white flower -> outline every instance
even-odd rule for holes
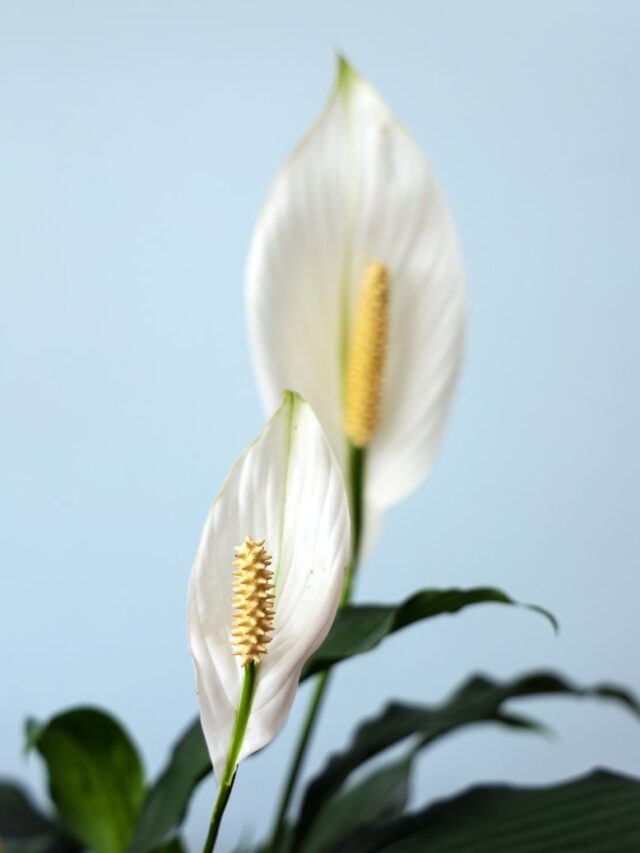
[[[369,84],[340,59],[336,86],[319,120],[298,145],[280,173],[254,233],[247,270],[247,303],[249,330],[255,368],[266,407],[271,409],[285,387],[299,392],[313,406],[344,469],[348,468],[348,439],[353,447],[366,445],[365,512],[369,524],[381,509],[409,494],[426,475],[434,457],[451,398],[462,353],[464,322],[464,297],[461,266],[454,227],[444,199],[421,151]]]
[[[282,404],[258,438],[238,459],[209,513],[191,575],[189,590],[189,643],[196,674],[202,726],[218,783],[222,780],[243,680],[243,664],[255,660],[257,675],[251,710],[239,755],[238,762],[270,742],[282,724],[294,699],[302,665],[324,640],[336,613],[349,551],[350,530],[348,509],[342,474],[319,423],[310,406],[293,393],[286,393]]]

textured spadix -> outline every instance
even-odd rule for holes
[[[346,362],[344,401],[344,427],[347,438],[357,447],[365,447],[374,436],[379,424],[389,319],[389,286],[387,269],[379,263],[371,263],[366,269],[355,313]]]
[[[299,391],[315,408],[341,464],[345,465],[345,377],[357,303],[366,268],[373,262],[383,265],[388,275],[389,322],[377,426],[367,446],[365,497],[369,510],[381,509],[408,494],[427,473],[436,451],[450,401],[462,351],[464,316],[462,274],[454,227],[441,192],[421,151],[370,85],[340,59],[336,85],[318,121],[304,137],[279,174],[254,233],[247,270],[247,311],[254,364],[267,410],[273,407],[284,387]]]
[[[312,408],[295,394],[287,393],[279,409],[253,444],[238,459],[208,515],[190,579],[189,594],[189,645],[195,669],[202,724],[217,780],[221,779],[232,732],[241,683],[243,653],[260,652],[255,696],[239,760],[261,748],[272,739],[283,722],[293,701],[302,665],[323,641],[335,616],[349,552],[349,516],[341,471]],[[254,609],[256,585],[251,585],[257,576],[274,589],[273,614]],[[269,630],[270,643],[261,643],[254,626]],[[273,558],[267,570],[261,550]],[[246,582],[245,592],[237,588]]]
[[[242,666],[251,663],[259,663],[272,639],[271,635],[274,618],[273,601],[275,597],[273,593],[273,572],[269,570],[272,560],[264,546],[264,539],[257,542],[247,535],[243,544],[236,548],[236,559],[232,564],[236,570],[233,574],[235,579],[233,583],[234,596],[232,602],[235,612],[232,625],[234,652],[239,658]]]

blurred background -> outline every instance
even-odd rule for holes
[[[149,773],[158,771],[174,738],[197,712],[192,671],[186,647],[186,584],[205,514],[231,463],[264,422],[248,358],[243,302],[244,266],[251,232],[277,168],[319,111],[331,86],[338,48],[376,86],[428,155],[453,208],[467,265],[469,328],[466,361],[438,462],[427,484],[385,516],[382,537],[357,583],[360,601],[397,601],[420,586],[497,584],[518,599],[543,604],[560,617],[560,636],[530,612],[488,605],[410,629],[337,671],[306,773],[318,769],[327,751],[345,743],[355,722],[393,697],[439,701],[473,670],[506,677],[539,666],[563,670],[580,681],[615,680],[640,690],[638,657],[640,424],[639,372],[640,2],[531,2],[246,2],[88,2],[0,0],[0,676],[0,770],[44,791],[39,759],[22,755],[22,722],[81,702],[106,706],[121,718],[141,745]],[[420,763],[413,791],[416,805],[481,779],[537,782],[565,778],[597,764],[639,773],[640,726],[618,708],[590,702],[537,701],[525,707],[550,721],[557,734],[553,740],[476,728],[437,745]],[[268,750],[244,765],[221,832],[225,845],[265,829],[306,701],[301,694],[285,729]],[[187,836],[198,850],[214,793],[211,777],[201,787],[190,813]]]

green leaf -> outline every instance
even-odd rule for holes
[[[4,841],[0,841],[0,850],[3,853],[77,853],[82,849],[74,842],[62,835],[52,833],[39,836]]]
[[[477,787],[446,801],[441,801],[419,812],[388,822],[362,828],[331,849],[335,853],[422,853],[427,850],[431,853],[533,853],[621,853],[640,850],[640,780],[600,770],[581,778],[550,787],[536,788],[520,788],[504,786]]]
[[[25,791],[20,787],[8,781],[2,780],[0,784],[0,836],[4,839],[35,836],[41,833],[48,832],[51,828],[51,824],[46,817],[39,812],[31,802]]]
[[[43,726],[30,721],[26,724],[28,747],[36,748],[46,762],[51,796],[66,828],[74,837],[96,853],[121,853],[129,840],[143,795],[143,778],[141,764],[136,749],[119,723],[103,712],[92,708],[79,708],[56,716]]]
[[[185,847],[180,837],[177,836],[157,847],[153,848],[150,853],[185,853]]]
[[[545,616],[556,630],[558,626],[554,616],[541,608],[530,605],[520,605],[503,592],[493,588],[476,588],[468,590],[453,589],[443,590],[424,590],[396,605],[351,605],[343,607],[338,613],[328,636],[320,648],[307,662],[303,670],[302,679],[328,668],[345,659],[374,649],[389,635],[419,621],[445,614],[452,614],[474,604],[493,603],[525,607]]]
[[[51,821],[38,811],[22,788],[8,781],[0,781],[0,849],[10,853],[70,853],[77,848],[70,840],[65,838]]]
[[[128,849],[129,853],[145,853],[160,844],[170,832],[180,826],[185,815],[190,797],[195,787],[211,770],[210,759],[198,719],[194,724],[187,729],[176,743],[167,765],[145,797],[135,828],[134,835]]]
[[[76,853],[82,849],[69,840],[54,833],[28,838],[24,838],[4,841],[0,841],[0,849],[1,853]]]
[[[360,725],[347,749],[331,755],[324,768],[310,783],[304,796],[295,837],[294,850],[299,846],[327,801],[341,786],[353,770],[376,755],[410,737],[416,736],[416,750],[423,748],[443,736],[469,724],[484,722],[506,723],[511,726],[518,720],[521,726],[523,719],[504,714],[503,705],[509,700],[521,697],[560,694],[614,699],[640,716],[640,706],[632,696],[622,690],[606,685],[589,688],[578,687],[557,675],[542,672],[526,676],[503,684],[480,676],[473,677],[440,706],[432,707],[391,703],[382,713]]]
[[[330,800],[322,810],[302,848],[300,853],[322,853],[332,849],[337,842],[351,831],[378,821],[388,820],[402,814],[407,803],[409,783],[413,755],[409,755],[398,762],[379,769],[343,794]]]
[[[301,681],[349,657],[372,650],[387,636],[418,621],[444,614],[452,614],[473,604],[490,603],[523,606],[544,615],[557,630],[557,622],[553,616],[541,608],[530,605],[520,605],[504,593],[494,588],[477,588],[469,590],[424,590],[395,605],[348,605],[339,611],[329,634],[322,646],[309,660],[303,669]],[[193,739],[195,746],[191,758],[185,756],[181,774],[187,782],[182,791],[183,805],[178,807],[178,812],[182,815],[193,789],[211,769],[199,721],[197,717],[183,736],[183,740]],[[136,830],[136,846],[131,851],[138,851],[137,841],[139,832],[144,844],[145,835],[142,830]],[[173,826],[179,826],[181,818],[175,820]],[[187,783],[190,776],[192,780],[191,788]],[[207,769],[201,770],[207,760]],[[166,773],[174,772],[168,767]]]
[[[478,587],[474,589],[422,590],[399,604],[389,605],[349,605],[339,610],[328,636],[318,650],[307,662],[302,672],[301,681],[347,658],[370,651],[380,644],[385,637],[422,620],[448,613],[455,613],[473,604],[507,604],[524,607],[544,615],[557,631],[557,622],[551,614],[539,607],[532,605],[520,605],[502,591],[488,587]],[[198,746],[194,751],[192,759],[185,758],[185,765],[181,772],[188,781],[189,775],[193,781],[191,786],[183,788],[184,804],[180,807],[183,811],[195,786],[211,769],[202,770],[203,762],[208,760],[206,748],[200,727],[200,721],[196,718],[183,736],[184,741],[191,737]],[[172,826],[180,825],[177,820]],[[194,763],[187,767],[190,760]]]

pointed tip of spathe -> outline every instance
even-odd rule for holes
[[[281,406],[290,406],[292,407],[299,403],[304,402],[303,398],[301,396],[298,392],[292,390],[284,390],[282,398]]]
[[[335,88],[337,92],[346,92],[352,84],[359,76],[357,72],[349,62],[342,52],[336,51],[336,67]]]
[[[274,417],[280,412],[285,413],[288,420],[291,423],[296,416],[301,412],[301,407],[306,405],[306,402],[298,392],[292,390],[286,389],[283,393],[282,399],[279,407]]]

